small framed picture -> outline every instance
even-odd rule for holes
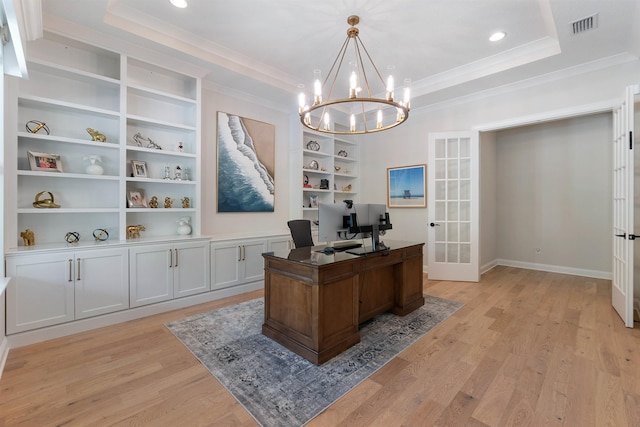
[[[133,188],[128,190],[128,195],[127,199],[129,208],[147,208],[148,206],[147,199],[146,201],[144,190],[135,188]]]
[[[310,200],[309,207],[313,208],[317,208],[318,206],[317,199],[317,195],[310,195]]]
[[[422,208],[426,207],[426,164],[389,168],[387,170],[388,207],[393,208]]]
[[[132,167],[132,171],[133,177],[142,177],[146,178],[147,176],[147,167],[146,162],[143,161],[133,160],[131,162]]]
[[[62,172],[62,166],[59,154],[52,154],[28,151],[28,155],[30,167],[32,171],[60,172]]]

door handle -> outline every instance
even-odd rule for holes
[[[71,282],[73,281],[72,272],[73,267],[72,263],[73,261],[72,259],[68,259],[69,265],[69,277],[68,281]]]
[[[440,226],[440,224],[432,222],[429,224],[431,227]]]
[[[175,263],[174,267],[178,267],[178,253],[177,249],[174,249],[175,253]]]
[[[616,237],[619,237],[626,238],[626,233],[622,233],[624,234],[615,234]]]
[[[173,253],[171,249],[169,249],[170,260],[169,267],[170,268],[174,267],[173,266]]]
[[[77,258],[77,281],[80,281],[81,279],[81,274],[80,270],[81,266],[81,259],[79,258]]]

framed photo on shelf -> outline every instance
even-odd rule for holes
[[[62,172],[62,166],[61,162],[60,155],[56,154],[52,154],[30,151],[28,151],[28,155],[30,167],[32,171],[60,172]]]
[[[141,177],[146,178],[148,177],[147,172],[147,167],[146,162],[142,161],[135,160],[131,160],[132,172],[133,177]]]
[[[387,168],[387,180],[388,198],[387,203],[389,208],[409,208],[426,207],[426,164],[391,168]]]
[[[318,208],[317,195],[310,195],[309,200],[309,207],[312,208]]]
[[[148,204],[145,195],[144,190],[136,188],[128,189],[127,194],[128,208],[147,208]]]

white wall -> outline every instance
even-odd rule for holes
[[[262,105],[258,102],[222,94],[210,89],[204,89],[202,99],[202,198],[203,202],[202,221],[202,234],[217,238],[259,236],[289,233],[286,223],[289,218],[290,211],[289,160],[290,128],[289,115]],[[218,111],[234,114],[275,125],[276,147],[275,188],[275,213],[217,213],[216,200],[217,131],[216,117]],[[295,137],[300,139],[301,135]]]
[[[497,229],[498,257],[507,264],[527,264],[532,268],[543,266],[542,270],[563,267],[591,276],[606,277],[611,271],[612,249],[611,245],[612,215],[612,118],[610,113],[593,115],[522,127],[496,132],[497,208]]]

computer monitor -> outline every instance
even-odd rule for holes
[[[348,220],[350,212],[345,203],[335,204],[318,203],[318,242],[325,242],[330,246],[332,242],[345,239],[347,237],[341,237],[341,233],[346,232],[348,225]]]
[[[348,229],[349,233],[370,233],[371,237],[371,252],[388,249],[385,246],[380,244],[379,236],[381,231],[392,229],[389,215],[384,204],[356,204],[353,208],[353,213],[351,211]]]

